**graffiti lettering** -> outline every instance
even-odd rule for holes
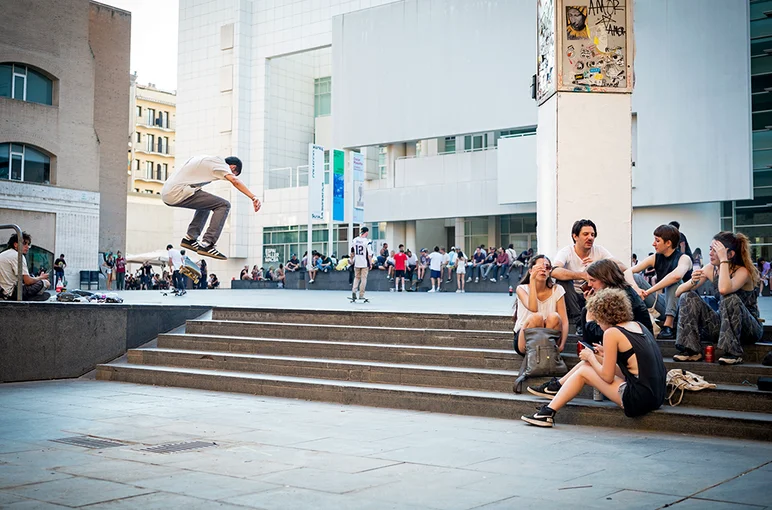
[[[621,0],[590,0],[588,11],[589,15],[605,15],[609,16],[618,11],[622,11],[624,9],[621,5]]]

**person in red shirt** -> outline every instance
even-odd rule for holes
[[[404,245],[400,244],[399,247],[399,252],[394,255],[395,282],[396,290],[402,292],[405,288],[405,283],[406,263],[408,259],[408,256],[405,252]],[[401,283],[401,289],[400,286],[400,281]]]
[[[120,251],[117,251],[117,257],[115,263],[116,274],[117,278],[117,290],[125,290],[126,259],[125,259]]]

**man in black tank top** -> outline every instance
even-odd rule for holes
[[[632,268],[625,271],[625,278],[641,297],[649,308],[654,307],[664,319],[664,324],[658,339],[675,339],[676,335],[673,328],[678,309],[678,300],[675,295],[678,285],[683,281],[688,281],[692,266],[692,259],[680,251],[680,234],[677,228],[671,225],[661,225],[654,230],[654,241],[652,245],[655,249],[655,254],[649,256]],[[649,268],[654,268],[657,278],[655,285],[650,285],[639,273]]]

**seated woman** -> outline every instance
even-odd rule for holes
[[[558,346],[561,352],[564,348],[568,334],[568,322],[563,287],[555,285],[549,274],[552,267],[550,260],[545,255],[536,255],[531,260],[526,273],[516,291],[517,296],[516,305],[514,335],[514,349],[520,356],[525,356],[526,345],[525,330],[532,328],[546,328],[560,330],[562,335]]]
[[[633,320],[640,323],[649,330],[653,332],[653,328],[649,311],[641,298],[627,282],[617,264],[610,259],[595,261],[585,269],[588,274],[587,284],[591,287],[583,293],[586,299],[605,288],[617,288],[625,291],[632,306],[633,314]],[[589,346],[596,343],[602,344],[603,331],[594,319],[588,316],[586,307],[582,309],[583,339]]]
[[[553,427],[556,412],[580,393],[585,383],[597,389],[612,401],[624,409],[625,415],[629,417],[639,416],[659,408],[664,403],[666,387],[666,371],[660,350],[651,332],[639,323],[633,321],[632,307],[625,291],[610,288],[601,290],[586,303],[588,311],[604,331],[603,345],[595,344],[595,352],[587,348],[580,352],[581,361],[565,376],[565,381],[555,395],[544,395],[552,399],[551,404],[542,406],[538,412],[531,416],[521,416],[522,420],[530,424],[543,427]]]
[[[209,289],[215,289],[219,287],[220,283],[218,279],[216,274],[212,273],[211,272],[209,279],[209,283],[208,285]]]
[[[713,343],[717,341],[717,348],[724,352],[718,360],[720,364],[730,365],[742,363],[743,345],[757,342],[762,338],[763,330],[760,321],[756,290],[760,275],[751,260],[748,238],[742,233],[720,232],[713,238],[709,253],[710,263],[700,270],[693,271],[691,280],[679,286],[675,293],[680,299],[676,348],[681,352],[673,357],[675,361],[702,361],[702,341]],[[695,291],[709,279],[713,284],[715,296],[719,301],[719,309],[716,313]]]

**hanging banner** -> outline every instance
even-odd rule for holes
[[[364,155],[356,152],[352,152],[351,165],[353,172],[353,193],[354,197],[353,214],[353,223],[364,223],[364,184],[365,164]]]
[[[341,150],[332,150],[332,173],[333,195],[332,220],[343,222],[345,215],[345,203],[344,199],[345,191],[345,153]]]
[[[311,220],[324,220],[325,201],[324,178],[324,147],[313,144],[309,144],[308,169],[309,174],[308,177],[308,202],[310,213]]]

